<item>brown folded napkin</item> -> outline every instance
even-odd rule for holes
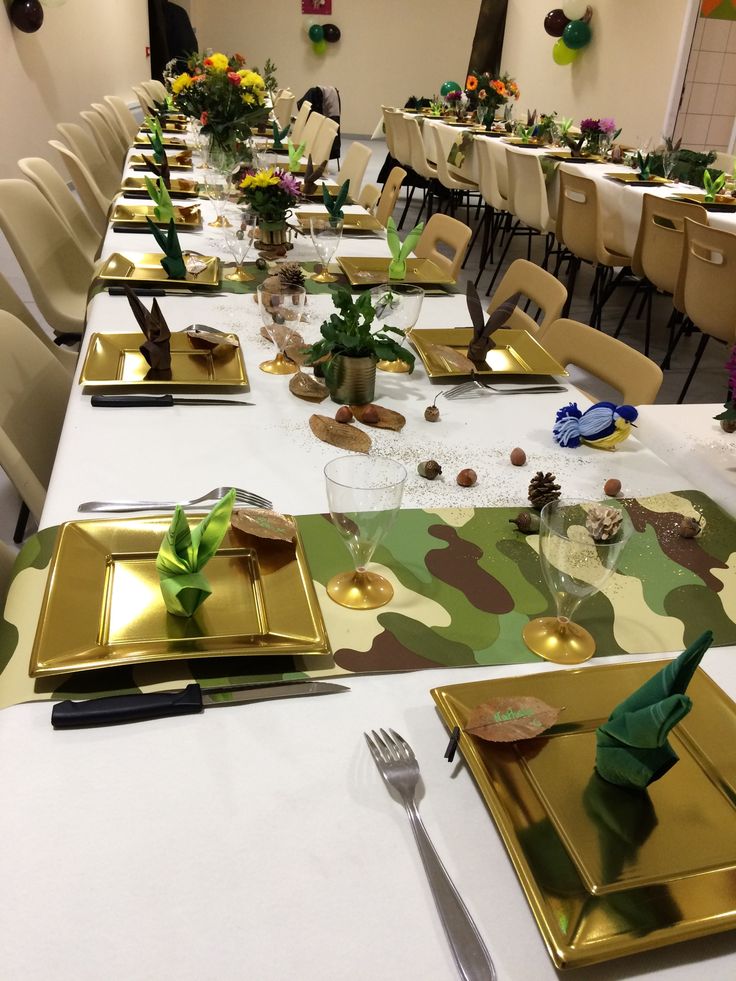
[[[124,283],[124,289],[134,315],[147,340],[139,348],[141,353],[154,372],[170,372],[171,364],[170,341],[170,332],[156,299],[154,299],[150,313],[138,297],[128,285]]]
[[[308,196],[315,193],[317,189],[316,182],[323,176],[327,163],[326,161],[316,167],[314,167],[311,155],[309,155],[303,180],[303,191],[304,195]]]
[[[170,169],[167,156],[164,152],[163,161],[159,164],[155,162],[154,158],[144,156],[144,160],[147,169],[163,180],[165,186],[169,191],[171,187],[171,182]]]
[[[506,325],[511,317],[520,297],[520,293],[516,293],[508,299],[492,313],[486,321],[482,304],[476,288],[470,280],[467,285],[466,295],[468,309],[473,325],[473,338],[468,348],[467,353],[468,358],[478,366],[486,367],[486,357],[489,351],[495,348],[496,344],[492,336],[495,331]]]

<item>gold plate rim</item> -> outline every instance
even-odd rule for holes
[[[366,232],[383,230],[383,227],[376,217],[367,213],[363,214],[348,213],[343,215],[343,233],[347,232],[356,231]],[[310,219],[326,219],[328,215],[327,211],[321,212],[301,211],[296,213],[296,218],[300,225],[308,231],[310,226],[308,224]],[[361,224],[365,221],[365,225]]]
[[[138,228],[147,224],[145,218],[150,217],[158,227],[168,227],[168,222],[162,222],[156,219],[154,213],[155,206],[151,204],[137,204],[133,205],[117,202],[110,216],[110,221],[117,227],[123,228],[128,227]],[[175,225],[183,229],[198,229],[202,227],[202,217],[199,205],[186,206],[177,205],[173,207]],[[196,220],[183,216],[183,211],[195,212],[198,216]],[[137,212],[128,216],[121,216],[121,210]]]
[[[470,374],[457,371],[443,371],[435,364],[427,347],[433,345],[444,345],[453,347],[464,353],[472,339],[472,328],[413,328],[408,335],[409,340],[421,359],[430,380],[445,379],[461,381],[470,378]],[[524,371],[520,364],[519,370],[513,372],[493,370],[489,367],[475,370],[473,374],[489,378],[515,374],[527,376],[540,375],[560,377],[568,377],[569,373],[539,343],[528,331],[515,328],[501,328],[500,332],[507,333],[510,341],[515,341],[519,344],[530,346],[535,356],[543,357],[546,363],[537,371]]]
[[[200,197],[197,182],[191,179],[181,178],[172,178],[169,193],[172,198],[185,198],[194,199]],[[144,177],[129,176],[122,179],[120,190],[124,196],[135,196],[149,197]],[[181,187],[181,181],[192,187]]]
[[[391,261],[390,257],[348,256],[337,256],[336,260],[352,285],[370,287],[387,281],[389,265]],[[407,267],[416,263],[422,263],[436,271],[436,275],[431,279],[424,276],[418,277],[407,270],[407,276],[402,282],[414,285],[441,286],[450,286],[455,285],[456,281],[444,273],[439,268],[432,260],[417,256],[407,258]],[[369,280],[358,278],[358,273],[362,264],[369,272],[372,265],[375,269],[376,278]]]
[[[164,253],[113,252],[108,257],[97,275],[102,283],[129,283],[158,284],[173,288],[200,289],[205,291],[219,287],[221,275],[221,260],[216,256],[197,256],[208,265],[197,277],[179,279],[169,278],[160,263]],[[107,271],[115,261],[126,261],[134,266],[131,275],[112,275]],[[135,277],[134,273],[143,265],[150,266],[151,275]],[[210,274],[207,279],[200,278],[206,273]],[[187,250],[183,250],[183,254],[187,255]]]

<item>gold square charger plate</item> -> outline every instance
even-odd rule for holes
[[[331,656],[327,634],[299,536],[294,544],[257,539],[230,528],[218,550],[204,570],[213,592],[191,619],[169,615],[163,603],[155,561],[161,543],[171,521],[171,514],[159,516],[67,522],[59,528],[28,670],[33,677],[107,667],[206,657],[312,654]],[[203,514],[187,515],[192,525],[202,518]]]
[[[717,212],[729,212],[736,211],[736,199],[727,195],[716,195],[715,201],[705,201],[705,193],[681,193],[672,195],[673,199],[701,205],[708,211]]]
[[[544,141],[537,139],[524,139],[520,137],[506,137],[502,140],[509,145],[522,148],[535,149],[543,148],[548,145]]]
[[[181,198],[194,198],[198,196],[199,189],[196,181],[183,178],[172,178],[170,183],[169,194],[172,199]],[[125,196],[150,199],[144,177],[127,177],[122,181],[121,190]],[[152,173],[149,177],[153,180],[154,176]]]
[[[168,162],[170,170],[192,170],[192,156],[190,150],[184,150],[178,153],[168,155]],[[141,154],[132,154],[129,162],[132,169],[137,170],[149,170],[147,161],[152,161],[154,157]]]
[[[370,286],[387,282],[389,266],[392,260],[388,257],[358,257],[338,256],[336,260],[352,286]],[[406,260],[407,268],[405,279],[401,281],[409,284],[433,286],[454,285],[455,280],[436,265],[431,259],[411,257]]]
[[[483,377],[512,374],[519,375],[567,376],[568,372],[527,331],[502,327],[492,335],[497,346],[489,352],[490,366],[474,370],[474,374]],[[469,378],[469,374],[460,372],[456,366],[446,360],[438,346],[451,348],[464,356],[473,337],[472,328],[415,329],[409,332],[408,339],[421,358],[428,376],[433,381],[459,381]]]
[[[558,968],[582,966],[736,928],[736,726],[736,706],[700,668],[688,688],[694,709],[671,733],[670,742],[681,761],[644,792],[632,792],[605,782],[595,771],[595,731],[616,705],[668,662],[634,662],[440,687],[430,692],[447,726],[461,728],[459,746],[500,833],[552,960]],[[463,732],[471,710],[495,696],[533,696],[563,709],[557,724],[539,738],[504,744],[486,742]]]
[[[123,282],[165,286],[166,288],[209,289],[218,287],[220,283],[221,263],[218,257],[196,256],[206,264],[204,269],[196,275],[188,273],[184,279],[176,279],[169,277],[161,265],[162,253],[117,252],[110,255],[103,265],[98,275],[101,281],[108,285]],[[187,256],[186,250],[182,255]]]
[[[186,132],[187,124],[185,119],[168,118],[160,120],[163,133],[181,133]],[[151,131],[148,125],[144,124],[141,128],[141,132],[147,134],[151,132]]]
[[[185,141],[175,136],[169,135],[164,135],[163,146],[164,150],[175,150],[179,151],[185,149],[186,145]],[[145,133],[139,133],[134,141],[133,146],[137,148],[152,150],[152,145],[149,136]]]
[[[383,227],[375,216],[368,214],[344,213],[343,218],[343,234],[383,232]],[[310,233],[310,219],[321,219],[325,220],[329,217],[326,210],[322,212],[314,212],[300,211],[295,215],[304,232]]]
[[[641,178],[638,173],[610,172],[604,175],[606,178],[633,186],[671,186],[673,182],[665,178],[655,175],[649,178]]]
[[[228,347],[226,354],[214,356],[211,349],[194,347],[185,332],[172,332],[170,339],[171,370],[165,378],[151,374],[151,369],[140,351],[145,338],[142,333],[94,333],[91,338],[78,381],[84,388],[109,389],[132,387],[143,389],[164,387],[168,390],[215,389],[245,389],[249,385],[241,346]]]
[[[167,227],[169,223],[156,220],[155,215],[155,206],[151,204],[131,204],[119,202],[114,206],[110,219],[117,227],[138,227],[147,225],[146,218],[149,218],[160,227]],[[202,225],[202,219],[199,207],[195,206],[185,207],[176,205],[173,209],[175,225],[185,230],[201,229]]]

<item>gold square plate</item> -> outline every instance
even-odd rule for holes
[[[489,352],[490,366],[475,371],[479,376],[490,377],[503,374],[568,376],[568,372],[527,331],[502,327],[492,335],[497,346]],[[437,350],[437,345],[451,348],[465,355],[473,335],[472,328],[450,328],[446,329],[413,329],[408,335],[410,342],[420,356],[430,380],[460,381],[471,376],[462,373],[444,358],[441,350]]]
[[[496,823],[550,955],[558,968],[582,966],[736,928],[736,729],[736,706],[701,669],[697,671],[687,691],[693,701],[693,711],[671,732],[670,741],[681,762],[644,792],[631,792],[608,783],[595,773],[595,730],[617,705],[667,662],[635,662],[441,687],[431,693],[448,728],[461,727],[459,746]],[[486,742],[462,732],[472,709],[493,697],[528,695],[564,709],[557,724],[537,739],[504,744]]]
[[[181,198],[198,198],[199,189],[196,181],[183,178],[173,178],[170,183],[169,194],[172,199]],[[122,181],[121,190],[125,196],[132,197],[149,198],[149,196],[144,177],[127,177]],[[150,174],[151,179],[154,180],[154,175]]]
[[[145,389],[164,386],[167,390],[203,388],[243,389],[248,387],[248,380],[241,347],[229,347],[224,355],[213,356],[211,349],[195,348],[185,332],[173,332],[170,339],[171,361],[171,378],[149,377],[150,367],[139,349],[146,339],[141,332],[114,334],[93,333],[80,374],[79,383],[87,388],[108,389],[132,387]]]
[[[303,194],[304,200],[315,201],[323,201],[322,185],[320,184],[315,191],[308,194]],[[327,185],[328,194],[333,197],[336,197],[340,189],[340,185],[333,184],[331,185]],[[344,203],[348,205],[351,205],[356,203],[349,195]]]
[[[344,213],[343,218],[343,234],[383,232],[384,228],[375,216],[367,214]],[[328,216],[326,210],[322,212],[313,212],[301,211],[296,214],[297,219],[304,232],[309,234],[310,228],[310,219],[326,219]]]
[[[190,151],[185,150],[175,154],[168,155],[168,162],[170,170],[192,170],[192,156]],[[147,156],[143,154],[132,154],[129,162],[132,169],[137,170],[148,170],[148,166],[147,162],[153,161],[152,155]]]
[[[642,178],[636,173],[609,172],[604,175],[606,178],[633,186],[672,186],[673,182],[656,175],[646,179]]]
[[[110,219],[116,226],[123,227],[127,226],[138,227],[147,225],[146,218],[148,217],[160,227],[168,227],[168,222],[156,221],[154,213],[156,207],[152,204],[130,204],[119,202],[114,206]],[[173,208],[175,224],[184,230],[201,229],[203,220],[198,206],[186,207],[178,206]]]
[[[185,149],[186,145],[185,141],[178,137],[171,135],[165,135],[163,141],[163,148],[166,150],[175,150],[179,151]],[[152,150],[152,145],[148,134],[144,133],[139,133],[134,141],[133,146],[141,149]]]
[[[530,139],[526,140],[519,137],[504,137],[503,142],[509,145],[522,148],[535,149],[543,148],[548,145],[544,141],[537,139]]]
[[[736,211],[736,199],[727,195],[716,195],[715,201],[707,202],[704,193],[700,194],[696,193],[688,194],[676,194],[671,197],[676,200],[699,204],[708,211],[717,212],[731,212]]]
[[[218,257],[196,257],[206,264],[206,268],[196,275],[188,273],[184,279],[171,279],[161,265],[162,253],[148,253],[129,252],[125,253],[114,253],[108,257],[98,275],[102,282],[108,284],[122,282],[164,285],[168,288],[182,287],[187,289],[208,288],[216,288],[220,285],[221,264]]]
[[[352,286],[370,286],[387,282],[389,266],[392,260],[388,257],[352,257],[338,256],[336,260]],[[456,281],[443,271],[430,259],[411,257],[406,260],[407,266],[406,278],[401,282],[417,285],[453,285]]]
[[[555,152],[545,154],[548,158],[556,160],[560,162],[584,164],[590,163],[597,164],[602,164],[608,162],[605,157],[598,155],[575,155],[571,153]]]
[[[185,119],[178,119],[173,117],[169,117],[161,120],[162,132],[177,133],[181,133],[186,132],[187,124]],[[144,124],[141,128],[141,132],[147,134],[151,132],[150,128]]]
[[[213,592],[192,618],[179,618],[166,612],[154,561],[171,520],[171,514],[161,516],[68,522],[59,529],[31,656],[30,675],[34,677],[106,667],[205,657],[311,654],[330,654],[329,641],[301,543],[288,543],[256,539],[230,528],[217,552],[204,570]],[[188,515],[192,525],[204,515]]]

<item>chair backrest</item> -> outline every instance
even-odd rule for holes
[[[311,102],[305,99],[299,109],[293,123],[290,136],[291,140],[298,146],[303,140],[303,132],[311,111]]]
[[[708,224],[708,215],[705,208],[697,204],[672,200],[651,194],[644,194],[641,221],[632,263],[632,271],[638,276],[643,276],[657,288],[674,296],[681,267],[685,239],[684,232],[684,219],[689,218],[702,224]]]
[[[84,328],[87,296],[94,272],[93,265],[80,249],[66,224],[57,214],[40,191],[27,180],[0,180],[0,225],[27,280],[35,300],[48,324],[58,333],[82,334]]]
[[[70,392],[71,378],[50,351],[12,314],[0,310],[0,337],[3,347],[3,357],[0,361],[0,464],[35,518],[40,518]]]
[[[416,256],[430,259],[456,281],[466,256],[473,230],[460,221],[446,214],[434,213],[425,226],[414,250]],[[448,256],[437,247],[442,246],[453,254]]]
[[[506,270],[491,299],[487,312],[491,313],[507,300],[518,292],[522,295],[508,322],[509,327],[526,330],[541,340],[550,324],[560,317],[568,295],[566,287],[553,275],[539,266],[525,259],[520,258],[513,261]],[[526,304],[524,298],[528,298],[541,313],[541,319],[538,323],[521,307]]]
[[[294,95],[288,90],[284,90],[277,98],[273,106],[273,114],[280,128],[283,129],[290,122],[292,113],[296,100]]]
[[[370,148],[358,142],[353,142],[349,148],[342,161],[340,169],[336,178],[336,182],[341,185],[348,179],[350,182],[350,196],[355,200],[359,195],[367,166],[372,156],[372,152]]]
[[[305,153],[311,154],[314,166],[316,166],[330,159],[332,147],[339,130],[339,124],[330,118],[323,117],[323,121],[313,141],[310,149],[305,151]]]
[[[23,174],[31,180],[69,227],[82,252],[93,262],[100,248],[102,237],[96,230],[87,215],[62,178],[49,162],[41,158],[25,158],[18,161],[18,165]]]
[[[111,199],[119,188],[120,180],[120,174],[109,159],[104,156],[90,133],[77,124],[73,123],[61,123],[56,125],[58,131],[67,145],[83,163],[104,195]]]
[[[308,156],[311,152],[316,138],[323,124],[327,117],[317,112],[312,111],[304,127],[299,143],[305,143],[304,157]],[[297,142],[292,138],[292,143]]]
[[[362,188],[356,202],[370,212],[375,213],[376,207],[381,197],[381,189],[375,185],[371,184],[365,184]]]
[[[129,142],[132,142],[139,130],[139,124],[135,117],[128,107],[124,99],[118,96],[105,95],[104,102],[109,105],[114,112],[127,136]]]
[[[143,87],[156,102],[162,102],[166,99],[168,94],[165,85],[157,79],[149,79],[140,83]]]
[[[400,111],[392,115],[394,150],[392,155],[404,168],[411,167],[411,147],[408,128],[406,124],[409,119]]]
[[[0,540],[0,613],[4,606],[10,581],[10,577],[13,565],[18,552],[9,545]]]
[[[474,183],[465,179],[457,170],[450,172],[447,158],[451,147],[456,137],[451,128],[438,124],[430,124],[425,121],[425,127],[429,127],[435,142],[437,173],[440,182],[446,189],[466,189],[475,187]]]
[[[81,111],[80,115],[89,128],[99,148],[108,158],[117,171],[121,173],[126,154],[121,149],[118,141],[100,115],[91,109]]]
[[[141,84],[132,86],[133,92],[138,100],[142,112],[144,116],[149,115],[153,109],[153,103],[154,101],[152,97]]]
[[[389,107],[381,106],[381,110],[383,119],[387,148],[390,155],[396,159],[395,121],[399,113],[399,110]]]
[[[707,226],[685,218],[685,244],[683,252],[682,267],[678,280],[675,296],[675,305],[704,333],[730,344],[736,343],[736,234]]]
[[[69,374],[73,374],[78,356],[76,351],[68,347],[55,344],[49,334],[38,322],[4,276],[0,272],[0,310],[11,314],[24,324],[54,355]]]
[[[120,150],[124,157],[130,146],[130,141],[119,118],[111,107],[104,103],[92,103],[92,108],[102,119],[112,134],[116,142],[119,144]]]
[[[597,191],[595,182],[591,179],[571,174],[560,166],[559,171],[560,182],[556,234],[559,241],[574,255],[584,260],[595,263],[598,259],[597,247],[598,237],[598,210]]]
[[[662,384],[663,376],[660,367],[644,355],[627,344],[590,326],[568,319],[558,319],[547,327],[542,343],[549,353],[563,366],[575,365],[620,392],[623,403],[635,405],[653,404]]]
[[[508,183],[505,154],[496,153],[494,146],[498,141],[487,138],[480,137],[475,139],[473,150],[477,160],[480,192],[486,203],[498,211],[507,211],[510,206],[508,196]],[[500,165],[502,159],[505,184],[503,193],[498,181],[502,169]]]
[[[417,119],[413,117],[405,117],[405,129],[409,143],[411,168],[420,176],[428,180],[437,178],[437,168],[428,161],[422,130]]]
[[[104,236],[107,226],[107,218],[111,202],[102,192],[81,160],[67,147],[58,141],[50,140],[48,144],[60,154],[77,192],[87,212],[88,217],[100,236]]]
[[[509,184],[509,206],[511,211],[524,225],[545,233],[554,229],[554,223],[549,212],[546,184],[540,158],[536,154],[506,146],[506,150]]]
[[[396,205],[402,184],[408,173],[402,168],[398,167],[394,167],[389,174],[384,186],[376,209],[375,216],[384,227],[386,227],[388,219],[393,213]]]

